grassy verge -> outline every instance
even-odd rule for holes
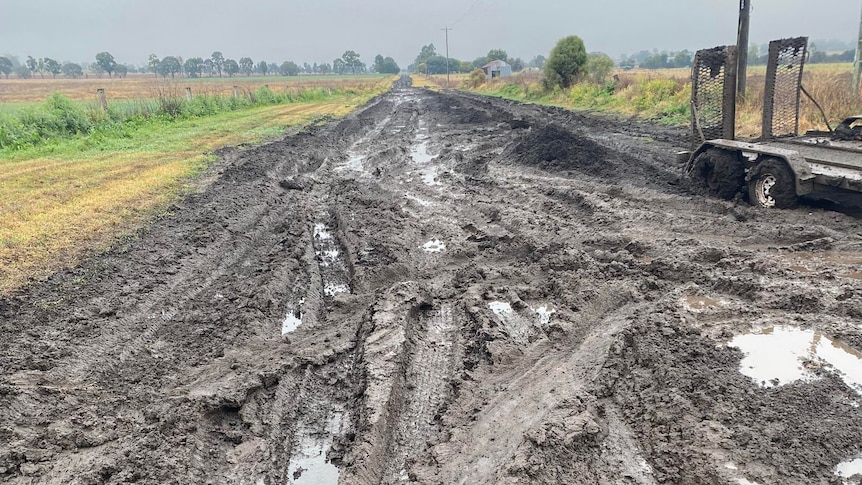
[[[559,106],[576,110],[600,111],[649,120],[673,126],[687,126],[690,122],[690,108],[691,86],[689,69],[666,69],[662,70],[618,71],[613,80],[600,84],[584,81],[564,90],[549,91],[542,88],[540,74],[521,74],[505,79],[477,83],[465,75],[453,79],[453,84],[464,90],[521,101]],[[823,107],[833,126],[847,116],[862,113],[862,101],[850,91],[852,64],[814,64],[806,66],[803,85]],[[737,133],[742,137],[757,138],[760,134],[764,96],[765,66],[754,66],[748,70],[748,94],[737,103]],[[801,104],[800,131],[826,128],[822,115],[813,103],[803,97]],[[419,77],[421,83],[442,86],[445,82],[445,76],[434,76],[430,78],[414,76],[414,85]]]
[[[73,264],[88,252],[109,246],[116,237],[139,226],[190,187],[191,178],[202,170],[213,158],[205,153],[224,146],[257,142],[283,134],[285,127],[304,124],[323,116],[344,116],[387,88],[387,83],[380,83],[376,88],[357,93],[334,96],[326,100],[249,108],[196,118],[172,120],[155,118],[119,124],[115,129],[67,139],[58,139],[22,149],[0,151],[0,266],[0,294],[19,287],[31,279],[43,277],[59,269]]]

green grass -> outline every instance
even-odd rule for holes
[[[262,141],[282,134],[286,127],[306,124],[323,117],[342,117],[389,87],[388,81],[358,92],[343,93],[326,99],[251,107],[204,116],[172,119],[162,117],[138,118],[97,128],[85,135],[52,139],[25,148],[0,150],[0,232],[0,293],[19,287],[30,279],[43,277],[63,267],[71,265],[90,252],[109,246],[115,238],[138,227],[190,187],[191,180],[215,158],[207,154],[220,147]]]
[[[497,81],[481,85],[470,90],[484,94],[514,100],[581,110],[612,112],[651,120],[668,125],[686,125],[690,119],[689,101],[691,94],[690,85],[671,79],[655,79],[645,80],[622,87],[613,82],[602,84],[587,82],[578,83],[567,89],[545,90],[538,81],[524,82],[514,78],[506,82]]]

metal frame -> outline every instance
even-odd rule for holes
[[[798,37],[770,42],[767,68],[762,125],[762,139],[767,140],[779,137],[798,135],[802,77],[807,56],[808,37]]]
[[[701,50],[696,53],[692,70],[692,95],[691,102],[693,147],[709,139],[723,138],[731,140],[735,138],[735,123],[738,52],[736,46],[721,46],[710,49]]]

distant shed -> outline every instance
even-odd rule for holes
[[[493,78],[510,77],[512,74],[512,68],[509,64],[504,61],[500,60],[494,60],[485,65],[482,69],[485,73],[488,78],[495,79]]]

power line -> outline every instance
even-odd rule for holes
[[[448,25],[454,26],[456,25],[466,18],[483,0],[475,0],[465,12],[454,22]]]
[[[450,86],[450,77],[449,54],[449,46],[448,37],[449,31],[455,30],[448,27],[440,30],[445,31],[446,35],[446,57],[447,79],[447,90]]]

